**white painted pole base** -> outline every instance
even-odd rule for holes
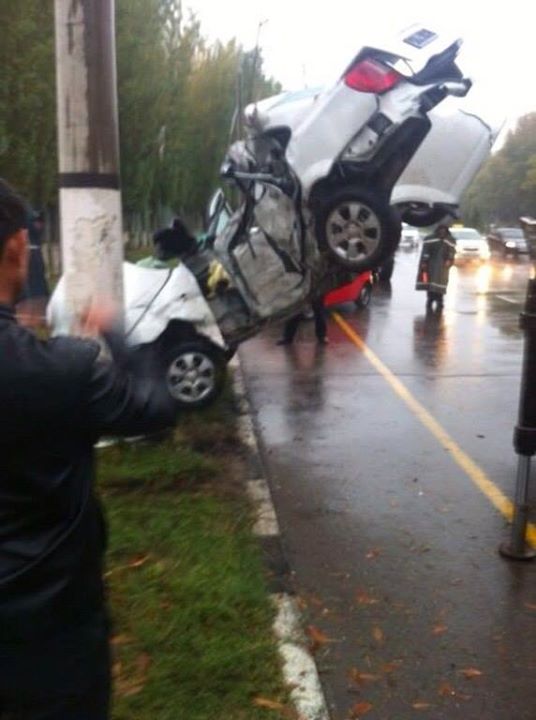
[[[80,318],[81,313],[93,302],[111,302],[121,311],[123,304],[123,279],[122,275],[123,245],[121,206],[121,195],[119,190],[98,188],[61,188],[60,193],[60,205],[62,248],[62,260],[65,278],[66,296],[69,309],[75,318]]]

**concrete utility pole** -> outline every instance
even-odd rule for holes
[[[59,160],[60,212],[63,269],[65,274],[67,299],[71,310],[77,318],[90,301],[97,298],[110,299],[122,307],[122,265],[123,255],[116,77],[114,0],[55,0],[57,96]]]

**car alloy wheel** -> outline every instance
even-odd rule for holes
[[[326,251],[333,262],[357,273],[376,268],[386,257],[393,253],[399,241],[401,232],[401,223],[397,214],[389,205],[387,200],[379,193],[372,190],[350,186],[343,186],[328,194],[318,197],[318,209],[315,214],[315,224],[319,246]]]
[[[172,397],[182,403],[199,402],[204,400],[213,392],[216,372],[214,364],[210,358],[200,353],[192,352],[177,355],[168,368],[167,377],[169,390]]]
[[[349,263],[355,263],[363,260],[376,251],[379,245],[381,237],[381,225],[377,216],[367,205],[362,202],[356,200],[344,202],[334,208],[328,216],[326,223],[326,237],[328,246],[336,256]]]
[[[224,386],[226,361],[224,353],[207,341],[195,338],[191,340],[169,344],[163,355],[163,364],[166,382],[170,394],[179,407],[186,408],[192,408],[203,407],[209,404],[218,396]]]

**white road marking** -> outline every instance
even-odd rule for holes
[[[329,715],[314,659],[309,650],[301,627],[299,610],[295,601],[288,594],[272,594],[272,599],[277,611],[273,626],[273,630],[283,664],[283,677],[290,690],[290,695],[301,720],[329,720]],[[256,520],[253,531],[258,537],[277,537],[280,533],[276,514],[268,484],[264,479],[247,481],[247,493],[254,507]],[[241,439],[253,452],[258,454],[258,444],[254,426],[251,416],[251,408],[248,398],[238,355],[231,362],[235,395],[240,411],[238,431]]]
[[[257,453],[258,449],[257,441],[252,420],[249,415],[241,415],[238,420],[238,434],[241,441],[254,452]]]
[[[247,482],[247,493],[255,509],[256,521],[253,530],[254,534],[260,537],[267,537],[278,536],[280,532],[275,510],[272,500],[270,490],[268,485],[264,479],[252,480]]]
[[[278,643],[279,652],[283,660],[283,673],[286,682],[291,689],[290,695],[300,716],[305,720],[330,720],[323,692],[314,660],[307,648],[306,642],[301,628],[299,611],[293,598],[286,594],[276,594],[271,597],[277,609],[277,614],[273,627]]]

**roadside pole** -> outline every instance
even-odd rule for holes
[[[123,252],[121,196],[120,192],[114,0],[55,0],[56,60],[59,162],[60,214],[63,271],[65,276],[67,302],[76,319],[92,300],[103,299],[111,301],[122,307],[122,268]]]
[[[514,447],[518,457],[518,464],[513,517],[510,540],[502,543],[498,551],[506,558],[520,560],[530,560],[536,558],[536,549],[526,543],[526,532],[530,508],[529,500],[530,496],[531,461],[536,452],[536,221],[522,217],[520,221],[524,231],[533,265],[533,275],[528,281],[525,305],[520,317],[520,325],[524,333],[524,347],[519,406],[518,422],[514,431]]]

